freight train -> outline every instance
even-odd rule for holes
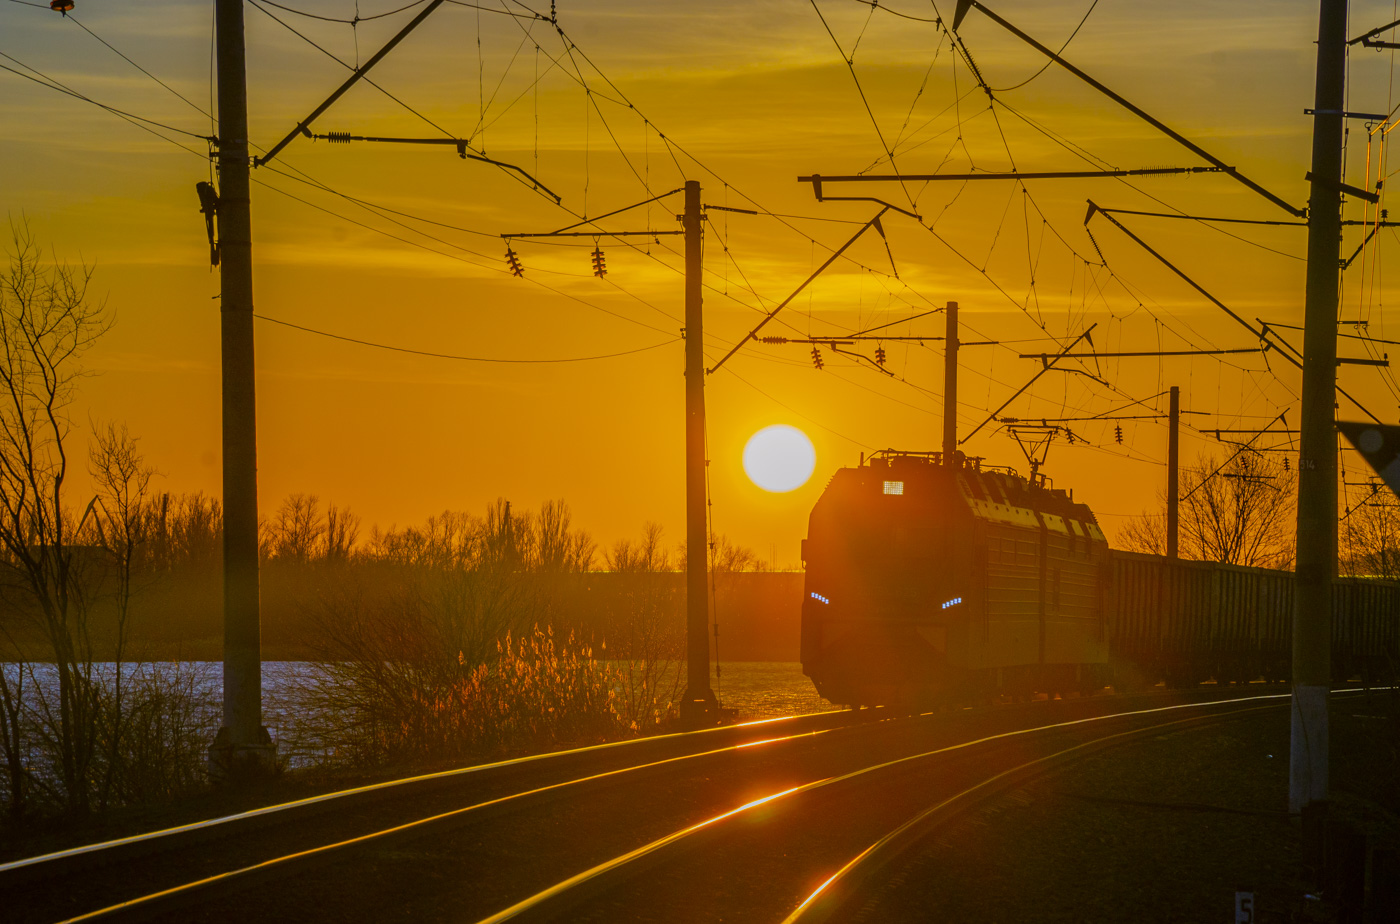
[[[1121,690],[1151,685],[1288,679],[1294,575],[1288,572],[1112,551],[1089,506],[1074,501],[1071,494],[963,456],[884,450],[836,472],[811,514],[801,553],[806,567],[801,632],[802,667],[825,699],[842,705],[914,708],[1036,693],[1092,692],[1111,684]],[[1332,661],[1336,678],[1391,676],[1400,657],[1400,584],[1369,580],[1335,580]]]

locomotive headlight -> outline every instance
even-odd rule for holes
[[[885,481],[883,484],[883,493],[887,495],[902,495],[904,492],[904,481]]]

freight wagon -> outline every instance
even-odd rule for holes
[[[1171,685],[1287,678],[1291,643],[1292,575],[1286,572],[1111,551],[1092,511],[1065,491],[1030,482],[1008,469],[988,467],[959,454],[946,465],[941,454],[883,451],[837,472],[813,510],[802,549],[806,566],[800,651],[805,672],[825,698],[839,704],[917,707],[948,701],[966,702],[1001,694],[1088,692],[1112,684],[1121,689],[1166,682]],[[1335,676],[1390,676],[1400,652],[1400,585],[1339,578],[1334,595],[1333,664]]]

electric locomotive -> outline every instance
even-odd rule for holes
[[[1065,493],[964,456],[884,450],[836,472],[811,514],[802,554],[806,569],[801,632],[801,660],[821,696],[841,705],[889,705],[915,709],[946,701],[966,701],[1003,691],[1098,689],[1107,679],[1108,652],[1103,587],[1109,578],[1108,545],[1090,509]]]

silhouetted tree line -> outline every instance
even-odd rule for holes
[[[317,672],[301,693],[306,712],[325,717],[294,745],[320,760],[357,764],[487,753],[503,745],[502,728],[515,728],[512,746],[529,748],[650,730],[667,721],[684,684],[683,551],[667,547],[660,526],[647,524],[639,538],[620,540],[599,555],[588,533],[573,527],[567,504],[553,500],[522,514],[500,499],[481,516],[451,512],[431,517],[422,526],[372,531],[364,542],[355,542],[353,515],[336,513],[348,539],[340,545],[330,541],[330,509],[301,494],[284,501],[266,530],[266,587],[276,586],[283,569],[294,569],[299,598],[295,608],[307,618]],[[725,577],[718,569],[753,568],[757,557],[718,537],[713,542],[717,585]],[[553,703],[537,716],[532,704]]]
[[[602,552],[559,500],[522,513],[501,499],[478,515],[448,511],[413,527],[363,530],[351,510],[302,493],[285,499],[261,524],[264,641],[318,660],[320,673],[300,691],[297,737],[284,748],[323,761],[357,764],[448,758],[634,734],[663,722],[679,689],[683,628],[680,574],[686,550],[667,549],[656,525]],[[48,259],[23,222],[12,225],[8,267],[0,271],[0,800],[12,820],[59,811],[76,819],[120,805],[160,802],[204,783],[205,752],[218,724],[217,691],[189,661],[219,656],[223,510],[206,495],[161,493],[135,439],[122,426],[97,424],[83,448],[67,415],[83,373],[81,358],[113,323],[104,306],[87,297],[92,270]],[[716,572],[755,567],[754,555],[716,537],[711,552]],[[70,469],[85,460],[92,493],[75,494]]]

